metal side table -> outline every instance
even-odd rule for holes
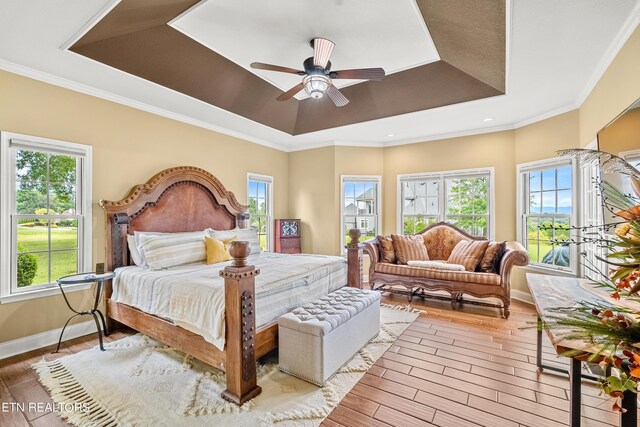
[[[100,274],[92,273],[82,273],[66,276],[58,279],[57,282],[68,308],[75,313],[68,319],[63,328],[60,335],[56,352],[58,352],[61,344],[64,332],[67,326],[72,319],[78,316],[89,315],[93,317],[96,324],[100,347],[101,351],[104,351],[102,334],[108,336],[108,332],[103,314],[98,308],[102,292],[104,282],[113,278],[116,273],[110,272]],[[96,282],[95,298],[93,307],[85,311],[79,311],[73,308],[69,302],[64,290],[64,286],[86,283],[92,283]]]

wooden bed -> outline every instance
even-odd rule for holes
[[[107,316],[109,328],[123,324],[226,372],[227,388],[222,394],[224,398],[239,405],[259,394],[261,390],[256,383],[256,359],[277,347],[277,322],[255,330],[254,297],[254,280],[259,271],[244,262],[249,252],[248,242],[234,242],[230,250],[234,259],[232,264],[219,274],[225,279],[226,329],[226,342],[225,351],[220,350],[200,336],[159,317],[144,312],[127,305],[111,300],[112,289],[110,282],[105,290]],[[229,230],[236,227],[239,215],[244,213],[248,207],[239,203],[232,192],[227,191],[219,180],[205,170],[193,167],[174,167],[156,174],[146,184],[134,186],[125,198],[118,201],[99,201],[106,212],[106,267],[110,270],[131,264],[126,237],[136,231],[175,232],[200,231],[209,227],[218,230]]]
[[[227,389],[221,394],[225,399],[240,405],[262,392],[256,381],[256,359],[277,348],[277,321],[255,330],[255,276],[260,273],[255,267],[246,265],[249,248],[247,242],[233,242],[229,252],[234,258],[231,266],[226,267],[220,274],[225,279],[225,350],[221,351],[202,337],[159,317],[149,314],[125,304],[115,302],[111,298],[112,290],[111,283],[107,284],[105,292],[107,320],[110,329],[121,323],[127,326],[226,372]],[[245,213],[247,206],[240,204],[232,192],[227,191],[217,178],[203,169],[185,166],[167,169],[155,175],[145,184],[134,186],[121,201],[100,201],[100,206],[106,211],[106,268],[112,271],[116,268],[132,264],[128,250],[127,237],[137,231],[172,232],[200,231],[206,228],[229,230],[235,228],[241,215]],[[352,241],[347,247],[348,269],[347,286],[362,287],[362,245],[358,244],[359,230],[351,230]]]

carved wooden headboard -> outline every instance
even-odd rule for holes
[[[239,214],[244,213],[248,207],[239,203],[232,192],[226,190],[217,178],[205,170],[196,167],[182,166],[167,169],[155,175],[144,184],[134,186],[121,201],[100,201],[100,205],[106,212],[106,268],[111,271],[116,268],[130,264],[126,236],[137,231],[176,232],[198,231],[209,227],[218,230],[228,230],[236,227]]]

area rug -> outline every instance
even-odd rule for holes
[[[48,362],[44,360],[33,365],[41,382],[49,391],[60,416],[75,426],[209,426],[317,426],[418,315],[418,311],[408,307],[382,305],[381,311],[381,332],[349,362],[322,388],[278,371],[276,359],[264,361],[258,365],[258,383],[263,389],[259,396],[239,407],[223,400],[219,395],[225,388],[225,374],[178,351],[141,334],[131,336],[105,345],[106,351],[102,353],[97,347]]]

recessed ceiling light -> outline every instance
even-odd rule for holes
[[[396,135],[392,133],[389,133],[385,136],[389,137],[393,137]]]
[[[490,117],[488,117],[482,120],[484,122],[489,122],[494,120],[494,118]]]

